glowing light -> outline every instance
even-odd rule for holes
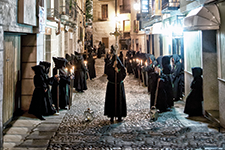
[[[140,10],[140,4],[136,2],[137,3],[134,3],[133,7],[136,11]]]

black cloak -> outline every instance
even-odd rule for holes
[[[49,114],[48,103],[46,98],[46,94],[48,86],[45,81],[44,68],[44,66],[40,65],[35,65],[37,66],[33,66],[32,69],[35,73],[35,75],[33,79],[35,88],[33,92],[31,103],[29,109],[29,113],[34,115],[38,117],[38,118],[44,115],[48,115]]]
[[[90,80],[91,80],[96,77],[95,64],[95,59],[94,59],[92,54],[90,52],[88,55],[87,61],[87,65],[89,73]]]
[[[125,117],[127,116],[127,112],[126,101],[124,85],[123,80],[124,80],[126,76],[126,72],[125,68],[118,57],[115,54],[107,66],[108,83],[107,85],[105,101],[104,114],[105,115],[109,117]],[[117,83],[115,83],[115,70],[113,66],[116,57],[117,61],[117,67],[119,72],[117,74]],[[115,86],[116,84],[117,92],[117,99],[115,102]]]
[[[74,87],[78,92],[82,92],[83,90],[87,90],[86,78],[86,74],[87,68],[85,67],[84,60],[82,55],[77,54],[76,56],[75,54],[76,59],[75,70],[75,74]]]
[[[194,78],[191,84],[191,90],[188,96],[187,97],[185,106],[184,113],[189,114],[189,116],[199,116],[203,115],[202,100],[203,102],[203,91],[202,87],[203,81],[201,76],[202,74],[202,69],[199,67],[195,67],[193,68],[192,69],[192,74]]]

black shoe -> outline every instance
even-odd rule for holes
[[[113,123],[114,121],[114,117],[111,117],[110,122]]]
[[[121,117],[119,117],[117,121],[120,122],[122,122],[123,121]]]
[[[37,118],[41,120],[45,120],[45,117],[44,119],[42,115],[36,115]]]

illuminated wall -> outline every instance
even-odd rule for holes
[[[184,51],[185,59],[184,57],[185,63],[185,71],[191,72],[191,68],[194,67],[202,67],[202,47],[201,31],[192,31],[190,32],[184,32]]]

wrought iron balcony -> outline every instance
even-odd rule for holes
[[[77,17],[77,7],[76,9],[77,3],[73,0],[66,0],[65,6],[60,6],[61,18],[62,20],[66,20],[75,21]]]

